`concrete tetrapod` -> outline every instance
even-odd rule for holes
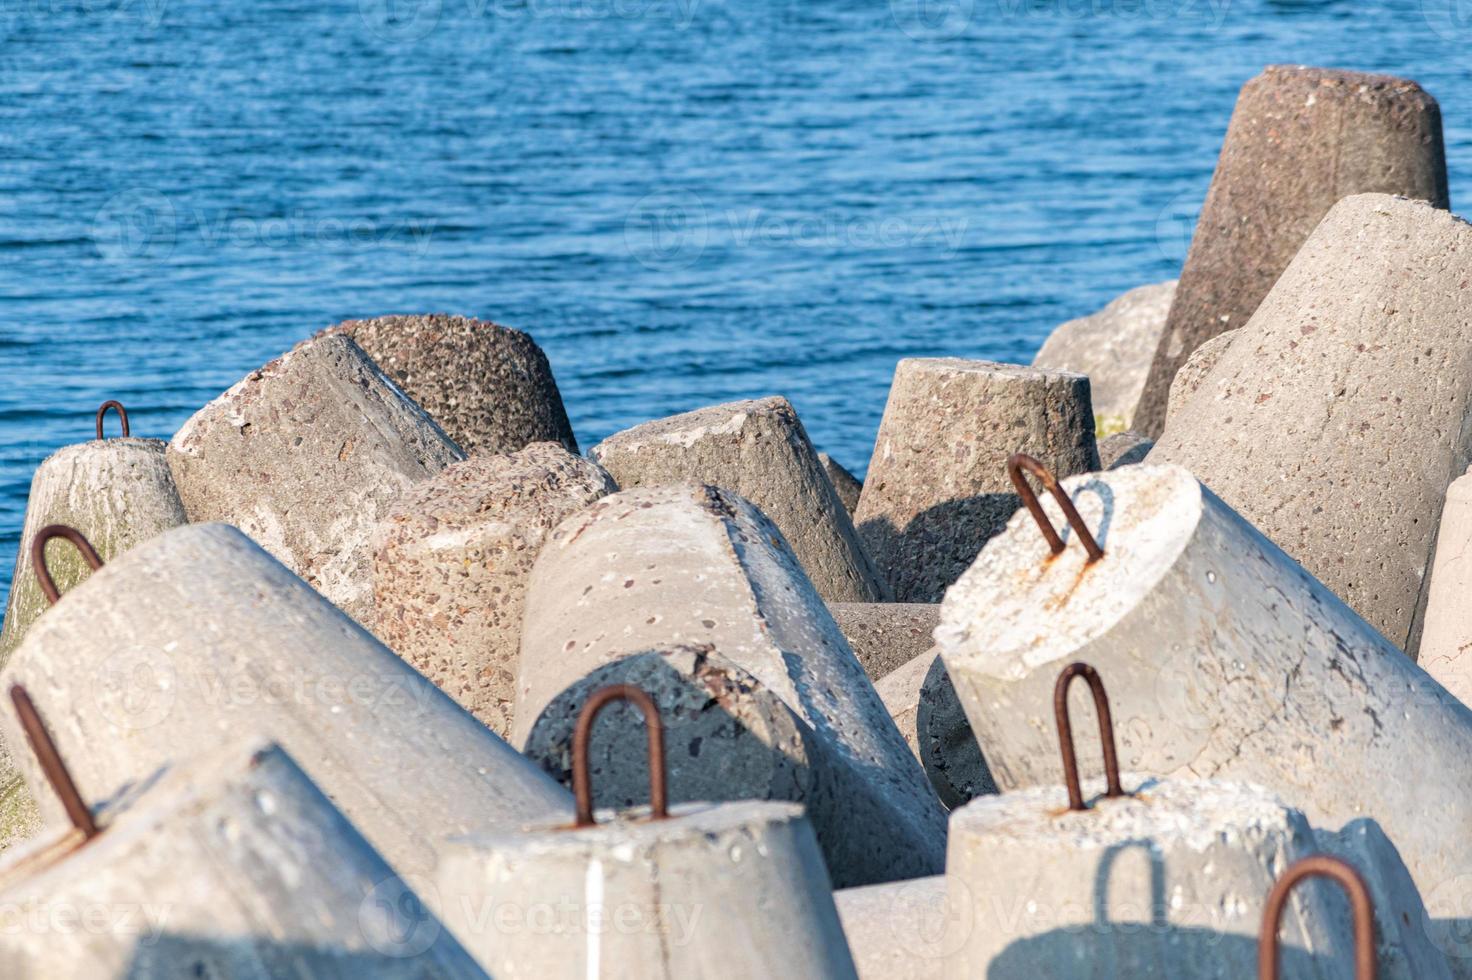
[[[444,836],[565,815],[571,803],[567,793],[306,584],[233,527],[208,523],[177,528],[133,549],[76,587],[34,625],[2,675],[5,683],[24,683],[45,715],[67,719],[53,733],[87,799],[103,798],[122,784],[143,779],[186,747],[199,752],[251,732],[276,739],[401,874],[431,871]],[[60,813],[33,760],[16,759],[45,817]],[[11,744],[18,744],[15,718],[3,711],[0,725]]]
[[[1472,318],[1472,289],[1466,288],[1462,261],[1472,250],[1472,225],[1429,204],[1380,195],[1345,197],[1318,225],[1256,312],[1201,382],[1201,389],[1181,406],[1149,458],[1183,465],[1414,659],[1419,643],[1424,588],[1446,488],[1472,461],[1472,349],[1463,328]]]
[[[998,784],[1004,791],[1059,782],[1041,711],[1059,663],[1084,658],[1111,678],[1122,754],[1130,769],[1246,781],[1266,786],[1328,830],[1365,816],[1375,819],[1396,842],[1422,893],[1429,896],[1472,873],[1472,855],[1454,843],[1472,815],[1472,799],[1463,791],[1472,775],[1472,713],[1254,528],[1180,467],[1145,465],[1065,481],[1086,525],[1095,529],[1105,555],[1091,564],[1070,530],[1068,546],[1054,556],[1028,513],[1019,514],[946,596],[936,643]],[[1057,526],[1060,511],[1048,500],[1043,508]]]
[[[528,587],[512,742],[524,746],[532,726],[552,699],[600,666],[625,655],[682,644],[708,646],[756,679],[807,725],[824,766],[822,804],[810,801],[835,881],[852,886],[940,872],[945,832],[944,811],[861,667],[777,528],[751,504],[728,490],[681,485],[637,488],[606,497],[557,527],[539,555]],[[836,838],[825,829],[841,815],[841,832]]]
[[[1170,385],[1165,422],[1167,426],[1199,389],[1216,364],[1241,332],[1240,327],[1221,333],[1203,343],[1193,351],[1180,367]]]
[[[945,954],[965,939],[969,924],[965,917],[971,913],[971,907],[953,911],[947,906],[947,884],[943,874],[921,878],[840,890],[833,896],[860,980],[941,980]]]
[[[89,838],[76,828],[52,832],[0,867],[0,906],[13,916],[0,949],[0,974],[10,978],[129,977],[175,980],[205,976],[229,980],[288,976],[305,980],[416,980],[427,976],[484,980],[485,974],[349,822],[278,746],[260,742],[235,742],[167,767],[108,803],[96,817],[101,829]]]
[[[1147,779],[1119,773],[1108,700],[1100,676],[1088,665],[1074,662],[1057,676],[1053,699],[1066,785],[1034,788],[976,800],[952,814],[946,877],[948,910],[969,909],[965,936],[946,951],[944,976],[958,980],[977,976],[1071,978],[1085,970],[1092,978],[1184,977],[1231,980],[1247,975],[1257,958],[1257,932],[1278,869],[1314,852],[1314,836],[1305,818],[1257,787],[1216,781]],[[1294,954],[1287,964],[1288,977],[1320,978],[1316,956],[1331,956],[1346,964],[1351,944],[1331,901],[1317,890],[1299,889],[1288,931]],[[1081,783],[1066,697],[1073,678],[1084,677],[1092,693],[1103,743],[1104,785]]]
[[[960,806],[977,796],[998,792],[996,785],[937,650],[931,649],[883,678],[876,686],[877,691],[912,751],[920,761],[942,803],[950,809]]]
[[[599,689],[586,703],[578,723],[573,750],[578,812],[577,825],[530,825],[518,833],[480,834],[451,843],[437,878],[446,924],[496,980],[552,980],[607,976],[633,976],[664,980],[745,980],[752,977],[854,978],[855,972],[812,830],[797,805],[780,803],[687,804],[671,809],[666,806],[663,740],[657,707],[642,691],[626,684]],[[636,702],[649,725],[649,810],[595,823],[586,758],[594,719],[601,706],[618,697]]]
[[[344,334],[352,338],[404,392],[427,412],[466,453],[512,453],[536,442],[558,442],[575,455],[578,447],[546,355],[528,334],[487,321],[445,314],[387,316],[339,323],[318,335]]]
[[[1345,196],[1379,192],[1425,200],[1442,209],[1449,205],[1440,113],[1436,101],[1414,82],[1394,77],[1309,67],[1276,65],[1247,82],[1241,90],[1140,401],[1135,429],[1158,438],[1165,420],[1169,387],[1187,356],[1213,336],[1246,323],[1321,219]]]
[[[989,538],[1000,531],[1019,503],[1005,473],[1004,463],[1013,452],[1030,452],[1061,475],[1088,472],[1099,469],[1088,378],[1081,375],[990,362],[943,359],[902,359],[897,366],[855,519],[868,552],[887,577],[897,602],[939,602],[946,588],[967,568]]]
[[[221,521],[237,526],[360,623],[372,622],[371,533],[399,493],[465,456],[419,406],[408,399],[349,337],[334,335],[308,341],[251,374],[195,414],[181,427],[168,447],[168,461],[191,522]]]
[[[453,465],[401,494],[373,536],[374,633],[501,737],[509,735],[526,581],[545,536],[564,519],[618,488],[599,466],[570,454],[558,443],[537,443],[511,454],[477,455]]]
[[[1098,442],[1101,469],[1108,470],[1144,462],[1154,443],[1134,431],[1125,431],[1106,437]]]
[[[862,483],[849,470],[832,458],[829,454],[820,452],[818,458],[845,509],[852,515],[857,506],[858,500],[862,490]]]
[[[1428,673],[1465,704],[1472,705],[1472,659],[1466,652],[1472,648],[1472,611],[1465,599],[1472,587],[1472,490],[1472,474],[1464,474],[1453,481],[1447,490],[1437,537],[1418,661]]]
[[[927,651],[932,645],[932,633],[939,620],[939,605],[935,603],[829,603],[828,607],[844,636],[871,680],[875,682]]]
[[[718,485],[738,493],[756,505],[780,529],[821,597],[828,601],[875,602],[889,598],[881,578],[861,546],[849,512],[838,495],[793,408],[784,397],[773,397],[718,405],[642,424],[614,435],[593,447],[588,455],[605,467],[622,488],[691,483]]]

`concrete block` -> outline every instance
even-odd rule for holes
[[[402,493],[373,536],[374,631],[385,643],[501,737],[509,735],[526,581],[544,539],[559,522],[617,488],[606,472],[555,443],[537,443],[510,454],[479,454],[453,465]]]
[[[1196,393],[1204,380],[1241,331],[1240,327],[1219,334],[1202,343],[1185,360],[1170,385],[1166,418],[1166,426],[1177,415],[1184,404]]]
[[[831,483],[792,406],[782,397],[773,397],[714,406],[644,424],[617,434],[590,449],[590,456],[606,468],[622,488],[691,483],[716,485],[735,491],[759,507],[782,532],[819,594],[827,601],[875,602],[889,598],[880,578],[861,545],[848,512]]]
[[[1086,660],[1108,678],[1123,765],[1138,771],[1228,779],[1266,785],[1318,826],[1333,830],[1357,818],[1374,818],[1395,841],[1423,896],[1472,875],[1472,855],[1451,844],[1472,816],[1472,798],[1463,791],[1472,775],[1472,713],[1251,525],[1180,467],[1147,464],[1063,482],[1104,549],[1104,557],[1090,565],[1071,531],[1064,551],[1053,557],[1028,514],[1020,512],[948,594],[935,638],[998,785],[1005,791],[1060,781],[1047,710],[1058,667],[1072,660]],[[1079,749],[1087,770],[1098,773],[1094,748]],[[1043,510],[1062,528],[1058,508],[1048,499]]]
[[[944,359],[902,359],[897,366],[855,519],[867,551],[887,576],[897,602],[937,602],[991,536],[1000,531],[1019,503],[1006,473],[1006,460],[1015,452],[1029,452],[1062,476],[1099,469],[1088,378],[1080,375],[991,362]]]
[[[443,314],[389,316],[345,321],[322,333],[349,335],[411,399],[423,407],[458,445],[469,453],[510,453],[537,442],[559,442],[574,455],[579,450],[547,357],[528,334],[490,322]]]
[[[889,674],[876,684],[877,691],[912,751],[920,761],[942,803],[950,809],[960,806],[976,796],[998,792],[996,786],[963,708],[936,649],[932,648]]]
[[[1419,646],[1423,592],[1446,488],[1472,461],[1472,363],[1462,325],[1472,320],[1472,291],[1463,286],[1462,257],[1472,252],[1472,225],[1428,204],[1380,195],[1360,195],[1341,200],[1313,233],[1252,318],[1183,407],[1151,454],[1152,462],[1184,465],[1413,659]]]
[[[280,748],[258,742],[234,743],[161,770],[100,808],[101,833],[84,843],[75,831],[53,832],[0,869],[0,908],[6,910],[6,940],[0,947],[0,974],[13,978],[143,977],[170,980],[200,977],[417,980],[427,976],[480,980],[485,974],[359,833]]]
[[[92,575],[34,624],[0,679],[25,685],[44,716],[60,720],[53,733],[85,798],[102,799],[126,782],[142,780],[186,747],[202,752],[250,732],[278,740],[380,853],[402,874],[432,870],[443,837],[570,813],[568,793],[239,531],[221,524],[178,527],[134,548]],[[32,759],[16,759],[45,817],[53,820],[61,811]],[[20,744],[14,716],[3,710],[0,725],[11,745]]]
[[[1228,129],[1213,179],[1199,218],[1165,328],[1155,352],[1134,428],[1156,438],[1164,424],[1170,384],[1186,358],[1213,335],[1245,325],[1313,230],[1336,203],[1346,196],[1367,193],[1397,194],[1449,207],[1440,111],[1436,101],[1413,82],[1393,77],[1309,67],[1272,65],[1243,86]]]
[[[1154,443],[1134,431],[1125,431],[1106,437],[1098,442],[1101,469],[1108,470],[1144,462]]]
[[[851,472],[836,461],[828,453],[819,453],[819,459],[824,471],[828,476],[845,509],[851,516],[857,506],[863,484]]]
[[[931,648],[933,631],[939,620],[939,603],[829,603],[829,609],[847,641],[871,680],[877,682],[883,677]]]
[[[1447,490],[1437,537],[1418,661],[1433,678],[1464,703],[1472,706],[1472,658],[1466,655],[1472,648],[1472,611],[1465,599],[1472,591],[1472,531],[1472,474],[1464,474],[1452,482]]]
[[[948,912],[966,924],[965,939],[947,952],[943,974],[946,978],[1029,977],[1050,980],[1087,976],[1096,980],[1185,977],[1195,980],[1237,980],[1255,975],[1259,929],[1266,900],[1280,869],[1315,851],[1313,832],[1304,817],[1258,787],[1203,780],[1157,780],[1126,774],[1121,779],[1128,796],[1101,798],[1102,781],[1083,785],[1090,809],[1070,811],[1063,787],[1038,787],[976,800],[952,814],[946,878]],[[1352,929],[1336,888],[1324,882],[1305,882],[1291,893],[1282,931],[1284,977],[1307,980],[1352,975]]]
[[[1096,435],[1101,437],[1129,430],[1176,288],[1175,280],[1132,288],[1093,314],[1065,322],[1054,329],[1031,362],[1034,367],[1083,374],[1089,377]]]
[[[685,644],[708,646],[751,675],[805,723],[826,759],[825,798],[846,815],[843,859],[828,851],[833,878],[843,884],[862,884],[939,872],[945,831],[944,812],[856,658],[775,525],[736,493],[716,488],[682,485],[637,488],[606,497],[557,527],[537,559],[528,588],[512,742],[526,745],[531,726],[556,696],[594,670],[625,655]]]
[[[968,926],[965,916],[971,909],[953,910],[948,907],[945,876],[941,875],[841,890],[833,896],[860,980],[941,980],[945,953],[965,939]]]
[[[372,622],[371,533],[399,493],[465,456],[423,412],[346,336],[331,336],[306,342],[242,380],[187,421],[168,446],[168,462],[191,522],[223,521],[238,527],[359,622]]]

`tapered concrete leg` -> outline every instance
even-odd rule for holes
[[[852,515],[857,506],[863,484],[847,469],[826,453],[818,453],[819,460],[846,511]]]
[[[1440,112],[1436,101],[1413,82],[1393,77],[1308,67],[1273,65],[1245,84],[1239,96],[1142,397],[1136,429],[1155,438],[1161,434],[1171,382],[1189,354],[1213,336],[1247,322],[1319,221],[1344,197],[1373,191],[1449,206]]]
[[[1129,430],[1176,288],[1175,280],[1132,288],[1095,313],[1061,324],[1048,336],[1032,362],[1034,367],[1083,374],[1089,377],[1096,434],[1101,437]]]
[[[1054,559],[1027,513],[1019,514],[946,597],[936,642],[998,784],[1006,791],[1061,780],[1051,713],[1052,686],[1062,665],[1078,659],[1094,665],[1108,682],[1122,764],[1137,770],[1227,778],[1266,785],[1326,829],[1366,816],[1377,820],[1394,840],[1424,895],[1472,872],[1472,853],[1452,844],[1472,817],[1472,713],[1288,557],[1180,467],[1145,465],[1063,482],[1106,552],[1091,566],[1076,541]],[[1097,772],[1097,739],[1091,731],[1078,732],[1084,769]],[[1059,528],[1065,525],[1049,499],[1043,505]],[[1075,692],[1076,717],[1086,710],[1083,692]]]
[[[876,684],[876,689],[912,751],[921,762],[937,794],[946,807],[955,808],[978,796],[998,791],[937,650],[931,649],[888,675]]]
[[[402,494],[373,536],[374,631],[382,640],[500,736],[509,735],[526,581],[545,536],[562,520],[617,488],[604,470],[552,443],[538,443],[508,455],[478,455],[449,467]]]
[[[733,493],[709,487],[667,486],[626,490],[599,501],[558,527],[539,555],[528,588],[513,733],[514,744],[525,744],[531,726],[556,696],[599,667],[625,655],[681,644],[707,645],[750,674],[806,724],[824,762],[824,796],[845,818],[842,857],[828,851],[832,874],[843,886],[937,873],[942,867],[945,813],[862,669],[777,528],[749,503]]]
[[[1463,258],[1472,251],[1472,224],[1425,203],[1376,194],[1342,199],[1320,223],[1258,309],[1185,404],[1151,454],[1151,462],[1177,462],[1188,469],[1414,659],[1419,644],[1425,580],[1447,487],[1472,461],[1472,354],[1462,325],[1472,321],[1472,289],[1464,288]]]
[[[866,548],[887,576],[896,600],[903,602],[937,602],[991,536],[1000,531],[1020,503],[1006,472],[1006,459],[1015,452],[1031,453],[1061,476],[1099,469],[1088,379],[1080,375],[990,362],[952,359],[904,359],[897,366],[855,519]]]
[[[691,483],[718,485],[738,493],[759,507],[781,530],[820,596],[829,601],[876,602],[889,597],[880,577],[861,546],[848,510],[844,507],[791,405],[782,397],[775,397],[720,405],[650,422],[614,435],[590,450],[590,456],[607,468],[621,488]]]
[[[465,456],[419,406],[410,401],[348,337],[330,336],[304,343],[239,382],[188,420],[168,446],[168,461],[191,522],[221,521],[235,525],[359,622],[372,622],[371,533],[399,493]]]
[[[843,634],[870,678],[877,683],[881,678],[929,650],[933,645],[932,634],[939,620],[939,605],[935,603],[829,603],[829,609]]]
[[[448,835],[570,813],[569,795],[404,662],[234,528],[209,523],[174,529],[124,554],[75,588],[34,625],[0,678],[0,687],[22,682],[47,719],[85,799],[102,799],[126,782],[142,780],[185,748],[202,752],[247,732],[276,738],[398,871],[420,873],[433,869],[440,842]],[[28,753],[16,758],[45,816],[55,820],[61,809]],[[0,719],[8,743],[22,745],[15,718],[7,703]]]
[[[1107,437],[1098,443],[1101,469],[1108,470],[1144,462],[1154,443],[1134,431],[1125,431]]]
[[[813,834],[797,805],[749,802],[717,805],[689,804],[672,809],[669,820],[622,819],[592,827],[538,826],[516,834],[478,835],[451,845],[438,880],[445,921],[464,945],[496,980],[582,980],[587,977],[646,977],[655,980],[747,980],[754,977],[855,978],[854,969]]]
[[[1063,787],[1042,787],[976,800],[952,814],[946,879],[948,913],[963,920],[965,939],[946,952],[944,976],[958,980],[982,977],[1094,978],[1189,977],[1195,980],[1238,980],[1255,974],[1258,934],[1265,900],[1280,870],[1315,851],[1313,833],[1303,817],[1260,789],[1236,784],[1194,780],[1160,781],[1125,775],[1122,785],[1135,796],[1104,800],[1102,782],[1084,787],[1093,808],[1073,813]],[[1332,884],[1309,881],[1294,892],[1282,932],[1284,977],[1305,980],[1352,975],[1350,915]]]
[[[470,453],[512,453],[536,442],[557,441],[574,454],[579,451],[547,358],[528,334],[492,323],[459,316],[433,314],[389,316],[344,322],[322,332],[326,335],[342,333],[352,338],[410,398],[423,407],[459,446]]]
[[[1235,328],[1221,333],[1204,342],[1187,357],[1170,385],[1166,419],[1166,425],[1179,414],[1183,406],[1200,388],[1203,382],[1243,328]]]
[[[0,868],[0,914],[6,938],[0,945],[0,974],[10,978],[202,977],[243,980],[265,977],[297,977],[314,980],[416,980],[428,976],[480,980],[485,974],[376,852],[281,749],[253,741],[218,749],[166,769],[102,811],[102,832],[82,846],[77,831],[54,832]]]
[[[1463,475],[1453,481],[1447,491],[1436,541],[1419,661],[1429,674],[1464,703],[1472,705],[1472,635],[1472,609],[1465,599],[1472,593],[1472,521],[1472,475]]]
[[[948,906],[946,878],[941,875],[837,891],[833,896],[860,980],[942,980],[944,955],[967,939],[969,906],[955,911]]]

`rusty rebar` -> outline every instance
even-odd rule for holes
[[[656,705],[646,692],[634,685],[616,684],[599,689],[589,697],[578,718],[574,732],[572,752],[573,786],[576,808],[576,826],[583,827],[594,825],[592,798],[588,759],[588,746],[593,724],[601,710],[614,700],[630,701],[643,713],[647,733],[650,803],[653,819],[668,818],[667,789],[663,725]]]
[[[1088,809],[1083,799],[1067,698],[1070,685],[1075,677],[1083,677],[1091,690],[1097,715],[1103,752],[1106,781],[1105,797],[1114,798],[1126,796],[1121,784],[1110,707],[1102,680],[1096,670],[1086,663],[1076,662],[1066,667],[1055,682],[1054,707],[1070,810],[1079,811]]]
[[[88,841],[99,833],[93,814],[82,798],[55,744],[24,686],[15,683],[10,689],[10,695],[21,726],[49,784],[61,802],[71,823]]]
[[[127,438],[130,434],[129,420],[125,407],[119,402],[115,400],[108,400],[99,407],[96,414],[96,438],[101,441],[104,437],[103,431],[104,416],[109,408],[115,409],[120,419],[122,437]]]
[[[49,604],[54,605],[60,600],[60,594],[46,564],[45,553],[46,544],[54,538],[64,538],[75,546],[91,569],[95,571],[102,567],[103,561],[88,540],[77,530],[66,525],[52,524],[44,527],[36,533],[31,545],[30,554],[33,571]]]
[[[1377,980],[1377,963],[1374,944],[1374,911],[1370,893],[1362,877],[1352,866],[1339,859],[1320,854],[1304,858],[1289,867],[1273,886],[1264,909],[1258,949],[1258,980],[1279,980],[1280,973],[1278,933],[1283,912],[1292,889],[1300,882],[1311,877],[1327,877],[1338,883],[1348,896],[1351,905],[1355,932],[1355,960],[1357,980]]]
[[[1087,562],[1092,563],[1104,557],[1104,552],[1088,528],[1071,500],[1063,490],[1054,474],[1036,458],[1022,453],[1014,453],[1007,461],[1008,475],[1022,500],[1048,544],[1053,555],[1057,555],[1064,550],[1065,544],[1046,515],[1034,491],[1023,474],[1023,469],[1040,479],[1044,487],[1054,498],[1088,554]]]

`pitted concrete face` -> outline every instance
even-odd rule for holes
[[[86,941],[58,941],[56,931],[69,931],[65,919],[51,919],[52,928],[14,930],[0,949],[0,970],[8,977],[178,976],[183,969],[214,977],[288,976],[326,980],[348,974],[409,980],[427,975],[470,979],[484,976],[433,916],[426,916],[409,884],[401,880],[279,747],[257,742],[237,743],[168,767],[100,808],[101,834],[79,847],[80,835],[55,832],[0,869],[0,902],[8,909],[72,910]]]
[[[669,819],[649,820],[647,809],[622,815],[600,814],[598,826],[530,825],[515,833],[473,836],[450,842],[437,882],[448,926],[492,977],[509,980],[611,976],[731,978],[776,977],[854,978],[855,972],[812,833],[798,805],[747,802],[716,805],[693,803],[672,808]],[[556,943],[533,925],[533,909],[557,917]]]
[[[512,454],[475,456],[453,465],[403,493],[373,535],[375,632],[387,644],[500,736],[509,735],[526,583],[536,557],[551,530],[563,520],[617,488],[608,474],[595,464],[570,454],[558,443],[537,443]]]
[[[939,605],[931,603],[830,603],[829,608],[843,633],[871,680],[876,682],[930,649],[932,645],[932,634],[939,620]]]
[[[1001,677],[1020,678],[1053,661],[1061,667],[1074,651],[1107,632],[1148,595],[1172,565],[1194,533],[1202,508],[1200,484],[1181,467],[1135,466],[1101,477],[1078,477],[1065,481],[1063,486],[1106,554],[1092,565],[1049,494],[1039,495],[1045,511],[1067,546],[1054,557],[1028,511],[1020,509],[948,593],[935,636],[948,664],[965,664],[966,669]],[[983,621],[974,617],[975,609],[989,610]]]
[[[224,521],[235,525],[360,622],[372,622],[371,533],[399,493],[465,456],[426,413],[399,390],[350,338],[334,335],[306,342],[242,380],[189,419],[169,444],[168,461],[191,522]]]
[[[342,322],[318,335],[343,334],[352,337],[389,377],[436,420],[456,443],[469,453],[512,453],[537,442],[556,441],[575,454],[579,450],[547,358],[528,334],[492,323],[459,316],[436,314],[391,316]]]

